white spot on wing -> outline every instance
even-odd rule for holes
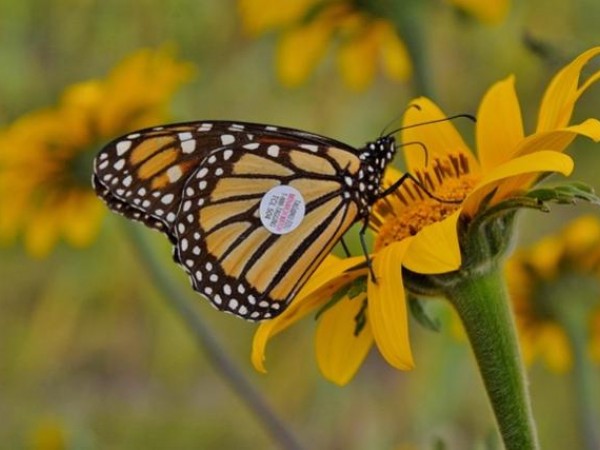
[[[116,147],[116,151],[118,156],[121,156],[130,149],[132,142],[128,140],[124,140],[117,143]]]
[[[173,183],[180,179],[182,175],[182,171],[179,165],[175,165],[175,166],[170,167],[166,172],[168,178],[171,183]]]
[[[300,144],[300,147],[304,149],[308,150],[312,152],[317,152],[319,147],[317,146],[319,145],[311,144]]]
[[[235,142],[235,138],[233,135],[227,134],[221,135],[221,138],[220,138],[223,145],[228,145]]]
[[[196,140],[190,139],[192,140],[188,140],[181,143],[181,148],[183,153],[188,154],[193,153],[196,148]]]
[[[169,204],[173,201],[174,197],[174,195],[172,194],[167,194],[161,198],[161,202],[164,204],[168,205]]]

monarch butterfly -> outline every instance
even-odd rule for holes
[[[367,223],[371,206],[391,189],[382,192],[381,181],[387,165],[394,157],[397,146],[394,136],[388,134],[358,149],[333,139],[299,130],[260,124],[223,121],[202,121],[167,125],[144,129],[118,138],[104,147],[95,158],[93,184],[96,192],[113,211],[165,233],[172,243],[174,258],[186,271],[195,290],[209,299],[215,307],[248,320],[261,320],[271,318],[282,312],[322,261],[351,225],[361,220]],[[404,177],[390,188],[398,188]]]

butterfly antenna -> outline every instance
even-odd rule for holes
[[[393,124],[397,121],[400,120],[403,115],[409,110],[413,108],[419,110],[421,109],[418,105],[413,103],[408,106],[402,113],[386,124],[384,128],[382,130],[379,136],[380,138],[384,136],[390,136],[395,133],[386,133],[386,130]]]
[[[462,118],[466,118],[474,123],[478,122],[477,121],[476,117],[470,114],[462,113],[463,114],[458,114],[439,119],[416,123],[411,125],[400,127],[388,133],[387,136],[390,136],[404,130],[432,124],[444,122],[458,119]],[[421,109],[417,105],[413,105],[419,109]]]

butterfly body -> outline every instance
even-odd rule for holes
[[[194,289],[208,298],[217,308],[250,320],[268,319],[283,311],[325,257],[353,223],[367,219],[372,205],[381,193],[380,185],[384,170],[395,154],[395,139],[389,135],[358,149],[329,138],[293,129],[258,124],[212,121],[177,124],[145,129],[116,139],[101,150],[95,160],[93,181],[97,194],[115,211],[165,233],[173,243],[175,260],[187,271]]]

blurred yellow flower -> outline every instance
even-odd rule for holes
[[[367,9],[368,5],[346,0],[287,0],[281,3],[270,0],[238,0],[238,10],[245,33],[254,37],[272,31],[280,33],[276,56],[276,65],[278,77],[284,86],[294,87],[304,83],[322,60],[332,44],[336,47],[337,65],[344,83],[351,89],[358,91],[366,89],[373,81],[379,68],[388,79],[399,82],[406,80],[411,76],[412,68],[407,48],[389,18],[376,16]],[[495,24],[504,18],[509,8],[509,0],[447,0],[483,22]]]
[[[252,359],[257,370],[264,371],[264,353],[267,340],[316,308],[324,308],[319,316],[316,346],[319,365],[325,377],[339,384],[345,384],[357,370],[373,341],[390,365],[403,370],[414,366],[409,342],[402,267],[416,274],[442,274],[458,270],[463,266],[457,223],[470,223],[495,204],[521,194],[536,183],[541,175],[550,172],[569,174],[574,166],[571,158],[562,152],[578,134],[600,141],[600,122],[594,118],[575,125],[569,125],[575,103],[581,94],[600,77],[600,70],[594,73],[580,86],[579,77],[582,67],[600,52],[599,46],[584,53],[559,72],[551,82],[542,100],[536,130],[528,136],[524,134],[520,110],[512,76],[493,85],[486,93],[479,108],[476,135],[478,158],[473,154],[450,121],[441,121],[445,116],[433,102],[424,98],[416,99],[405,115],[402,142],[420,142],[427,150],[427,158],[421,147],[404,146],[408,170],[436,197],[451,200],[463,199],[461,203],[441,202],[428,197],[413,181],[408,181],[393,193],[376,203],[371,215],[370,225],[376,233],[375,253],[371,256],[377,283],[369,279],[362,291],[350,288],[358,277],[366,277],[367,269],[348,271],[365,261],[363,256],[339,261],[331,259],[322,265],[286,311],[276,318],[259,326],[254,341]],[[383,188],[390,186],[401,174],[388,169]],[[328,304],[333,293],[343,294],[332,306]],[[438,121],[425,126],[408,128],[412,125]]]
[[[583,307],[582,322],[578,325],[587,329],[590,337],[590,356],[600,363],[600,355],[596,352],[600,345],[600,218],[593,216],[584,216],[572,222],[559,233],[545,238],[530,247],[519,249],[506,264],[507,278],[512,298],[525,360],[530,363],[538,358],[544,361],[549,368],[559,372],[568,370],[572,363],[572,351],[564,325],[564,307],[574,311]]]
[[[375,17],[355,6],[351,1],[294,0],[275,3],[271,0],[239,0],[238,7],[244,28],[248,34],[255,36],[268,31],[281,31],[277,52],[277,71],[280,81],[285,85],[291,87],[300,85],[305,81],[324,57],[331,41],[338,40],[337,62],[342,77],[347,86],[356,90],[364,90],[373,81],[378,65],[389,79],[396,81],[406,80],[411,75],[411,66],[406,48],[389,21]]]
[[[22,233],[27,251],[32,255],[39,257],[47,255],[61,237],[74,246],[80,247],[89,244],[97,233],[104,209],[93,192],[90,182],[93,157],[99,144],[116,135],[165,120],[167,103],[177,88],[191,77],[194,68],[188,63],[176,61],[169,49],[163,48],[158,50],[141,50],[125,59],[103,80],[93,80],[72,85],[64,91],[58,105],[29,113],[21,117],[0,132],[0,240],[7,242]]]

